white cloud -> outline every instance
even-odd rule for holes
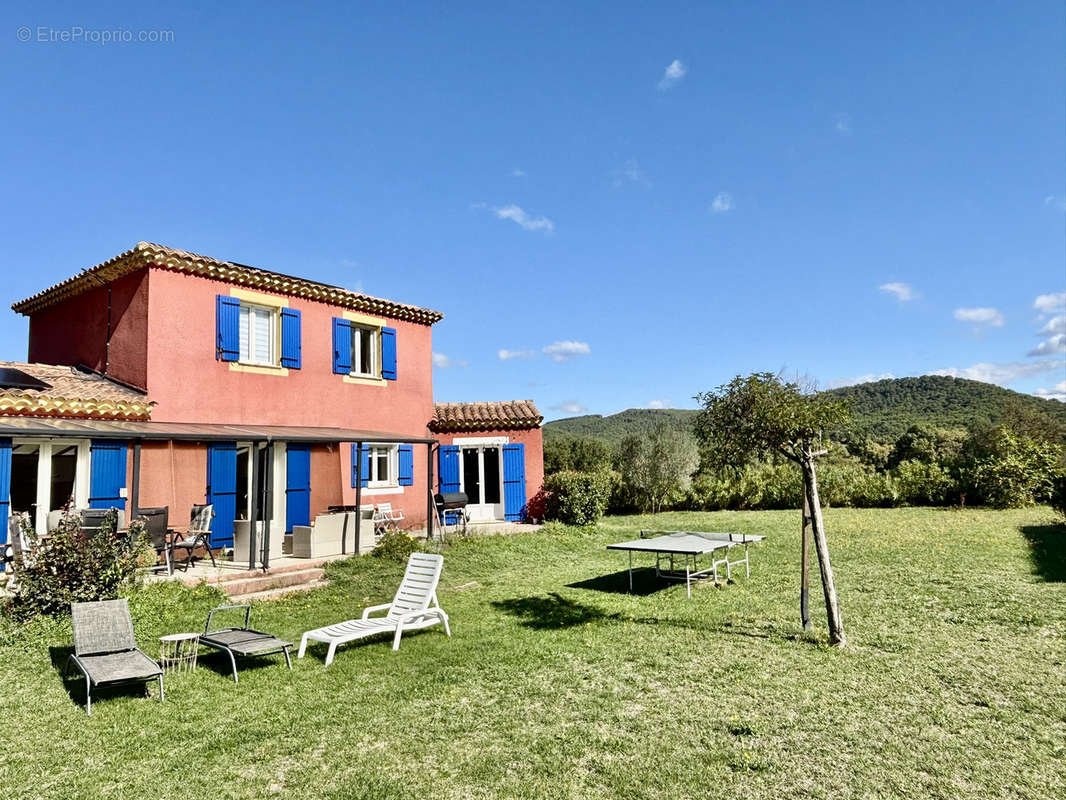
[[[514,359],[528,359],[534,356],[534,350],[516,350],[500,349],[497,354],[499,359],[504,361]]]
[[[993,327],[1003,327],[1005,320],[1003,315],[998,309],[987,307],[981,307],[977,308],[959,308],[954,311],[954,318],[959,321],[972,323],[976,325],[987,325]]]
[[[554,225],[551,220],[543,216],[538,217],[532,216],[517,205],[512,204],[507,206],[493,208],[496,218],[513,221],[526,231],[542,231],[549,234],[554,231]]]
[[[1053,195],[1047,195],[1044,200],[1044,205],[1047,207],[1051,207],[1062,212],[1066,212],[1066,198]]]
[[[517,167],[512,170],[510,174],[512,177],[521,178],[526,176],[525,171]]]
[[[850,378],[840,378],[829,381],[827,385],[827,389],[831,389],[860,384],[868,383],[895,378],[895,374],[888,372],[877,374],[870,373]]]
[[[947,368],[933,371],[926,374],[963,378],[1001,385],[1005,385],[1021,379],[1063,369],[1066,364],[1062,360],[1049,358],[1038,361],[1020,362],[1001,364],[982,362],[966,368]]]
[[[565,401],[552,406],[550,409],[571,414],[580,414],[587,411],[588,407],[576,401],[573,400],[569,401]]]
[[[640,167],[636,159],[628,159],[623,166],[612,173],[613,177],[612,184],[615,188],[620,188],[627,183],[634,183],[649,189],[652,184],[650,180]]]
[[[687,67],[679,60],[675,58],[666,68],[663,76],[658,85],[658,88],[663,91],[670,89],[680,81],[687,73]]]
[[[587,342],[571,341],[557,341],[541,349],[541,350],[553,360],[558,363],[567,361],[577,356],[590,354],[590,348]]]
[[[724,191],[718,193],[713,200],[708,211],[713,214],[725,213],[734,209],[734,200],[730,193]]]
[[[1033,305],[1035,309],[1043,313],[1054,313],[1066,310],[1066,292],[1058,292],[1049,294],[1040,295],[1034,301]]]
[[[906,302],[915,299],[917,295],[912,286],[906,283],[900,282],[891,282],[882,284],[878,287],[881,292],[894,295],[899,302]]]
[[[449,368],[455,366],[464,367],[468,365],[468,361],[453,359],[445,354],[436,352],[432,352],[432,362],[435,367],[442,368]]]
[[[1066,381],[1062,381],[1054,385],[1051,389],[1045,388],[1038,388],[1034,393],[1036,396],[1066,402]]]
[[[1066,352],[1066,334],[1057,334],[1040,343],[1037,347],[1027,353],[1030,356],[1036,356],[1051,355]]]
[[[1039,333],[1042,335],[1050,335],[1066,333],[1066,315],[1061,315],[1051,319]]]
[[[850,114],[845,112],[839,112],[833,115],[833,121],[834,129],[840,136],[850,136],[852,132],[852,118]]]
[[[667,409],[672,407],[670,401],[657,399],[648,401],[647,408],[652,409]]]

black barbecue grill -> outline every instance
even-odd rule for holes
[[[434,497],[438,518],[442,527],[452,524],[457,525],[461,522],[465,534],[467,519],[466,508],[468,504],[468,498],[465,492],[448,492],[444,493],[437,493]]]

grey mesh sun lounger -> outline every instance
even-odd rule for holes
[[[238,682],[236,657],[262,656],[279,653],[283,653],[289,670],[293,670],[289,653],[292,643],[280,639],[270,634],[249,628],[251,605],[230,605],[217,607],[210,612],[205,625],[205,631],[198,643],[226,652],[230,659],[233,673],[234,683]],[[212,618],[216,612],[235,610],[244,609],[244,623],[242,627],[221,628],[216,630],[211,629]]]
[[[95,687],[148,682],[159,679],[160,701],[164,701],[163,672],[158,664],[137,647],[127,601],[123,598],[114,600],[72,603],[71,607],[74,638],[74,652],[68,659],[67,668],[74,667],[84,675],[86,686],[86,712],[91,715],[91,694]]]
[[[632,592],[632,557],[634,552],[654,553],[656,557],[655,572],[657,577],[672,580],[685,580],[687,595],[691,598],[691,580],[713,576],[715,584],[719,583],[718,568],[724,565],[727,580],[731,580],[731,567],[744,564],[747,578],[751,576],[748,555],[748,544],[760,541],[766,537],[739,533],[715,533],[680,531],[641,531],[641,539],[608,545],[606,549],[629,551],[629,588]],[[735,546],[743,546],[745,556],[741,559],[729,560],[729,551]],[[698,569],[697,558],[702,555],[710,555],[711,566]],[[674,561],[679,558],[684,562],[684,570],[677,568]],[[663,561],[668,561],[670,567],[663,569]]]

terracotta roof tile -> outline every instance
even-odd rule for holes
[[[0,368],[17,370],[45,384],[44,388],[0,386],[0,415],[57,416],[68,417],[149,420],[152,403],[143,392],[111,380],[98,374],[69,366],[0,361]]]
[[[544,419],[531,399],[516,401],[457,403],[435,403],[434,419],[429,423],[429,428],[435,432],[479,430],[514,429],[538,427]]]
[[[100,285],[149,266],[193,274],[235,284],[318,301],[329,304],[430,325],[444,318],[440,312],[357,293],[338,287],[267,270],[217,259],[147,242],[140,242],[133,248],[12,305],[14,311],[28,315]]]

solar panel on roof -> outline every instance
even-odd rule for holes
[[[7,367],[0,367],[0,388],[12,388],[42,390],[51,388],[49,384],[45,383],[22,371],[15,368]]]

